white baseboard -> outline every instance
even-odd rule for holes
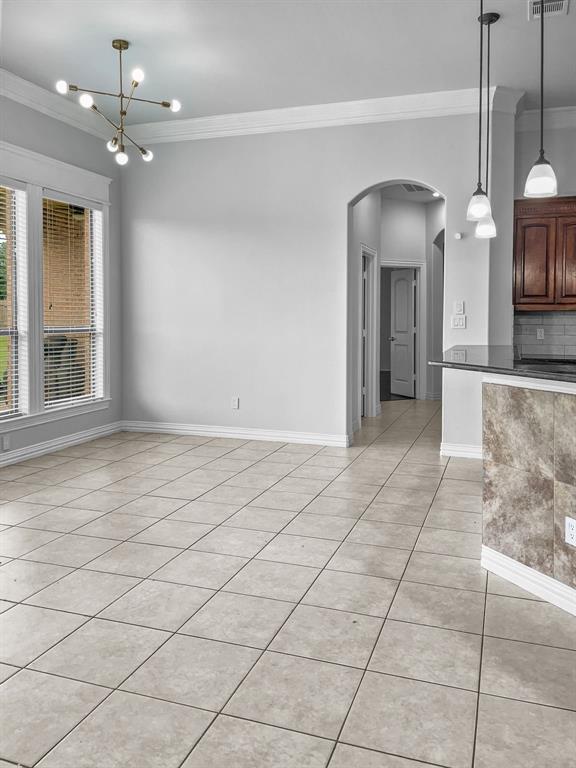
[[[481,445],[461,444],[442,442],[440,451],[442,456],[466,458],[479,459],[483,459],[482,447]]]
[[[153,422],[135,421],[124,421],[121,428],[127,431],[153,432],[195,435],[201,436],[233,438],[249,440],[262,440],[321,445],[335,447],[348,447],[350,443],[347,434],[330,434],[273,430],[253,428],[231,427],[187,424]]]
[[[440,401],[442,397],[440,393],[428,392],[426,393],[425,393],[422,399],[427,400]]]
[[[114,422],[109,424],[75,433],[21,448],[7,451],[0,454],[0,467],[9,465],[88,441],[100,437],[106,436],[122,430],[123,427],[122,422]]]
[[[486,546],[482,546],[481,559],[481,565],[487,570],[509,581],[517,586],[576,616],[576,590],[562,583]]]

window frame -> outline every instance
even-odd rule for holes
[[[0,425],[10,422],[28,412],[28,365],[27,330],[28,326],[27,307],[27,278],[28,266],[27,231],[28,209],[25,185],[0,175],[0,186],[10,189],[15,195],[17,232],[14,239],[14,260],[12,266],[12,290],[9,300],[12,306],[12,328],[0,329],[0,337],[5,337],[12,340],[10,355],[16,359],[15,382],[17,390],[16,401],[16,407],[13,411],[0,414]]]
[[[4,142],[0,141],[0,161],[4,171],[0,178],[0,183],[14,189],[24,190],[26,195],[26,289],[22,308],[25,316],[26,346],[27,390],[23,398],[27,409],[23,412],[0,418],[0,432],[5,433],[33,426],[106,409],[110,407],[110,297],[109,274],[109,196],[108,189],[111,179]],[[69,402],[61,406],[52,405],[46,407],[44,401],[44,333],[43,298],[43,197],[62,201],[101,211],[102,238],[101,269],[102,348],[100,397],[79,403]]]

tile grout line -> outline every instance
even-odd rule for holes
[[[248,676],[255,668],[264,655],[268,650],[269,646],[273,643],[277,636],[284,627],[295,611],[302,603],[301,601],[314,585],[320,576],[326,569],[326,563],[319,571],[314,579],[298,600],[284,621],[268,642],[261,654],[245,675],[243,677],[220,709],[218,715],[222,715],[225,709]],[[185,758],[180,764],[178,768],[183,768],[184,764],[188,759],[200,742],[199,739],[193,746]],[[335,555],[343,544],[345,540],[345,538],[338,546],[327,562]],[[356,458],[351,464],[361,456],[369,446],[366,447]],[[340,473],[335,477],[339,477],[348,467],[342,469]],[[404,414],[402,414],[391,423],[395,423]],[[317,494],[315,498],[316,498],[322,494]],[[313,500],[308,503],[311,504]],[[214,722],[218,718],[215,718]],[[222,591],[223,587],[220,588]]]
[[[335,753],[338,743],[339,743],[345,727],[363,682],[367,674],[376,648],[381,637],[397,594],[409,564],[411,555],[407,560],[401,575],[397,582],[396,588],[390,602],[380,630],[378,633],[367,660],[364,669],[337,734],[332,751],[327,762],[327,766],[329,766]],[[419,436],[420,437],[434,418],[436,414],[435,413],[423,428]],[[438,490],[436,491],[430,503],[431,506]],[[414,552],[418,537],[413,546],[412,552]],[[416,443],[419,438],[417,438],[412,445]],[[444,476],[445,468],[442,473],[442,477]]]

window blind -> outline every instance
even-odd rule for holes
[[[87,207],[44,197],[43,204],[43,308],[44,344],[44,402],[46,408],[59,407],[103,398],[103,275],[102,212]]]
[[[26,200],[24,192],[0,185],[0,419],[19,414],[25,410],[27,386],[26,376],[27,366],[26,329],[25,313],[26,273]]]

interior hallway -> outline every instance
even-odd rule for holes
[[[429,401],[383,402],[381,416],[365,421],[354,446],[349,449],[159,434],[121,433],[0,469],[0,680],[3,733],[0,764],[60,768],[226,768],[416,768],[423,764],[448,768],[569,768],[574,747],[576,696],[576,618],[488,574],[480,567],[481,467],[478,461],[440,458],[440,404]]]

